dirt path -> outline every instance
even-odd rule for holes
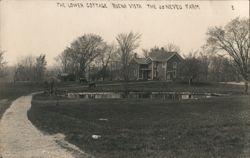
[[[24,96],[19,98],[13,102],[9,109],[5,112],[0,122],[0,157],[7,158],[54,158],[58,157],[62,158],[85,157],[89,157],[85,153],[81,151],[76,147],[66,142],[63,135],[59,134],[53,136],[45,135],[37,129],[32,124],[27,117],[27,112],[31,105],[32,95],[27,95],[29,96]],[[64,147],[62,149],[61,145]]]

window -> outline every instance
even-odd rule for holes
[[[174,62],[173,65],[173,69],[175,69],[176,71],[177,67],[177,62]]]
[[[139,74],[139,78],[142,78],[142,71],[140,69]]]

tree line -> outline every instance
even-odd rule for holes
[[[4,77],[5,76],[7,72],[6,73],[5,69],[7,63],[4,59],[4,51],[0,51],[0,77]]]
[[[184,56],[184,60],[180,67],[180,75],[183,80],[194,81],[215,81],[219,82],[236,81],[245,81],[245,90],[247,93],[250,76],[250,58],[249,53],[250,49],[249,34],[249,19],[241,18],[235,18],[226,25],[221,27],[216,26],[208,28],[207,33],[207,40],[204,46],[195,51],[190,52],[188,55]],[[56,60],[59,65],[60,72],[63,73],[73,74],[74,79],[84,78],[87,73],[90,79],[104,80],[113,79],[114,72],[124,80],[129,80],[130,70],[130,62],[136,50],[139,46],[142,35],[138,33],[130,32],[128,33],[120,33],[115,37],[116,43],[109,43],[103,40],[101,36],[94,34],[85,34],[77,38],[56,57]],[[46,69],[46,62],[45,55],[42,54],[37,57],[27,57],[20,61],[16,67],[15,71],[14,80],[26,80],[41,81],[45,79]],[[163,50],[177,52],[181,55],[180,47],[173,44],[166,44]],[[0,75],[4,76],[4,67],[6,63],[3,59],[4,52],[0,52]],[[154,47],[149,50],[143,49],[143,54],[146,58],[150,53],[154,53],[160,47]]]
[[[119,65],[120,74],[124,80],[129,80],[129,65],[133,55],[134,50],[139,47],[140,37],[141,39],[141,34],[130,32],[128,33],[124,33],[118,34],[116,38],[117,44],[110,44],[104,41],[101,36],[93,34],[86,34],[78,38],[71,43],[69,47],[65,48],[65,49],[56,59],[60,66],[62,72],[66,73],[70,73],[74,74],[75,78],[78,79],[84,77],[90,70],[96,72],[91,76],[94,78],[105,80],[110,73],[107,66],[110,66],[111,62],[116,62],[116,65]]]
[[[45,80],[46,74],[46,63],[47,65],[46,59],[46,55],[44,54],[40,54],[40,55],[36,57],[32,56],[28,56],[20,60],[16,66],[14,73],[14,77],[13,78],[14,82],[19,81],[33,81],[40,82]]]

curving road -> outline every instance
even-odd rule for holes
[[[34,127],[27,117],[27,112],[31,106],[32,95],[27,95],[29,96],[24,96],[17,99],[12,103],[9,109],[7,109],[0,121],[0,157],[7,158],[54,158],[58,157],[62,158],[85,157],[90,157],[73,145],[68,143],[64,141],[64,137],[61,133],[53,136],[45,135],[39,131],[36,127]],[[60,147],[63,146],[64,148]]]

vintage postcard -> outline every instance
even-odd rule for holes
[[[112,0],[0,0],[0,158],[154,158],[206,158],[217,157],[246,158],[250,157],[250,69],[249,0]]]

